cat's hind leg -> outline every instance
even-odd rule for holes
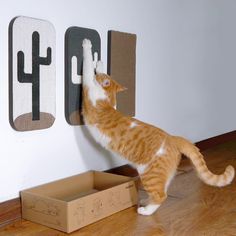
[[[157,158],[158,159],[154,162],[152,164],[140,177],[141,177],[142,184],[145,190],[149,196],[149,202],[146,206],[142,206],[137,209],[138,213],[142,215],[150,215],[154,213],[166,199],[167,197],[167,189],[170,183],[170,182],[174,175],[180,158],[179,156],[175,158],[168,156],[164,156]]]

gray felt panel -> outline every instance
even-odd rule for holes
[[[82,99],[82,86],[81,82],[82,68],[83,55],[82,44],[83,39],[87,38],[91,40],[93,47],[92,46],[93,53],[98,51],[98,58],[99,60],[101,55],[100,50],[101,44],[100,40],[100,36],[96,30],[78,27],[71,27],[66,31],[65,38],[65,115],[67,122],[71,125],[79,125],[83,124],[81,113]]]

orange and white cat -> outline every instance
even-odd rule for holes
[[[95,140],[108,149],[119,154],[131,162],[136,166],[144,188],[147,192],[149,196],[149,201],[147,205],[138,207],[138,213],[144,215],[150,215],[154,213],[167,196],[167,189],[170,182],[174,175],[181,158],[182,154],[190,158],[198,174],[202,181],[209,185],[221,187],[230,184],[234,177],[234,167],[228,166],[223,174],[216,175],[209,171],[203,158],[197,147],[187,140],[181,137],[173,136],[158,128],[140,121],[134,118],[126,116],[115,109],[116,101],[116,93],[126,89],[112,79],[109,75],[102,73],[102,63],[97,61],[96,76],[94,70],[94,63],[91,49],[92,45],[88,39],[84,39],[83,44],[83,112],[84,121]]]

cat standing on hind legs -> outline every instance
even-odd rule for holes
[[[125,88],[112,79],[109,75],[102,73],[101,62],[97,62],[96,74],[95,76],[92,49],[92,44],[88,39],[84,39],[83,44],[83,115],[85,123],[90,132],[97,142],[107,149],[119,154],[131,162],[136,166],[145,190],[149,196],[149,203],[138,208],[138,213],[144,215],[152,215],[166,199],[168,186],[174,175],[183,154],[191,160],[201,180],[209,185],[221,187],[230,184],[234,177],[234,167],[228,166],[223,174],[216,175],[209,171],[203,157],[196,146],[184,138],[170,135],[166,132],[152,125],[147,124],[131,117],[125,116],[114,108],[116,104],[116,94],[124,90]]]

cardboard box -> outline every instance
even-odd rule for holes
[[[23,218],[56,229],[69,233],[103,218],[122,210],[137,204],[137,189],[134,182],[130,177],[95,171],[91,171],[74,176],[53,182],[29,189],[25,190],[21,192],[22,206],[22,214]]]

